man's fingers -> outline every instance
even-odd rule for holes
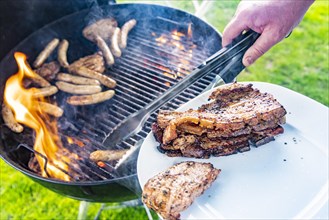
[[[236,18],[233,18],[225,28],[223,32],[222,41],[222,46],[224,47],[231,43],[233,39],[240,35],[244,30],[248,30],[249,29],[248,27],[243,21],[239,20],[235,17]]]
[[[244,66],[248,66],[255,62],[256,60],[266,52],[274,45],[281,40],[272,36],[274,35],[269,31],[264,31],[256,41],[246,52],[243,58],[243,64]]]

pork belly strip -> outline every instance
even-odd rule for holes
[[[270,121],[269,123],[263,125],[264,130],[256,131],[250,129],[249,133],[235,136],[227,137],[222,137],[214,135],[213,134],[209,136],[210,132],[200,135],[185,133],[184,132],[180,133],[178,137],[169,144],[162,144],[163,130],[157,123],[153,123],[152,127],[152,131],[156,140],[161,144],[157,147],[159,151],[171,157],[180,157],[209,158],[211,155],[216,156],[224,156],[234,154],[240,152],[250,151],[249,143],[257,147],[267,143],[274,140],[274,136],[283,133],[283,128],[277,124],[273,125]],[[281,121],[284,119],[280,119],[277,121]]]
[[[261,93],[257,90],[248,91],[242,95],[237,96],[234,92],[230,93],[226,92],[231,88],[234,90],[241,91],[238,89],[240,85],[242,92],[246,88],[250,88],[243,84],[239,84],[235,83],[228,86],[225,86],[221,89],[225,91],[227,95],[224,104],[223,104],[222,100],[216,100],[209,104],[203,105],[197,110],[190,110],[183,112],[160,111],[157,118],[157,122],[161,128],[164,128],[163,141],[162,139],[164,145],[177,138],[178,132],[177,133],[178,127],[182,124],[198,125],[198,126],[209,129],[227,131],[231,132],[245,128],[249,126],[253,126],[261,124],[262,122],[273,121],[280,119],[286,114],[286,110],[283,107],[271,94],[265,93]]]
[[[214,168],[212,164],[188,161],[179,163],[172,166],[166,170],[160,173],[148,180],[143,189],[142,198],[143,202],[150,208],[158,213],[165,219],[180,219],[180,212],[184,210],[192,204],[196,197],[200,196],[214,182],[221,170]]]
[[[249,93],[255,91],[252,87],[252,84],[244,84],[234,83],[229,85],[220,87],[214,91],[210,94],[209,99],[213,100],[218,99],[222,100],[225,99],[229,99],[234,100],[239,99],[244,97]]]
[[[238,130],[225,129],[220,129],[216,130],[212,129],[208,129],[204,127],[194,124],[185,123],[178,126],[177,129],[178,134],[182,133],[195,134],[199,136],[200,136],[206,133],[208,138],[213,138],[224,137],[222,138],[241,136],[239,135],[244,135],[252,133],[254,131],[260,131],[269,128],[273,128],[277,126],[279,124],[285,124],[285,115],[284,117],[270,121],[261,121],[257,124],[252,126],[247,126],[242,128]]]
[[[257,147],[265,144],[269,142],[274,140],[274,136],[283,133],[283,129],[280,125],[279,127],[267,129],[258,134],[253,134],[249,135],[247,140],[245,136],[241,137],[237,137],[229,138],[225,140],[217,139],[210,139],[194,135],[187,135],[192,136],[195,140],[195,142],[185,142],[178,146],[173,143],[168,145],[159,144],[158,149],[161,153],[168,155],[166,156],[175,157],[183,157],[204,158],[208,158],[212,155],[213,156],[226,156],[240,152],[250,151],[250,144],[251,144]],[[178,138],[175,140],[184,139],[184,134]],[[189,137],[189,141],[193,138]]]

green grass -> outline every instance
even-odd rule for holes
[[[0,178],[1,182],[0,187],[0,220],[11,219],[59,219],[63,220],[65,219],[69,220],[77,218],[79,206],[79,202],[75,200],[62,196],[48,190],[40,185],[35,183],[27,177],[10,167],[1,160],[0,161],[0,165],[1,173]],[[112,210],[106,210],[102,212],[100,219],[147,219],[147,216],[143,208],[124,208],[126,209]],[[97,213],[102,204],[97,203],[92,203],[89,208],[87,218],[93,220]]]
[[[268,82],[281,85],[303,94],[322,103],[327,106],[329,105],[329,43],[329,26],[328,13],[329,7],[327,1],[317,1],[310,9],[303,20],[297,28],[295,28],[291,36],[274,47],[254,64],[241,74],[238,80],[247,81],[251,80]]]
[[[239,76],[237,81],[263,81],[278,84],[294,90],[329,106],[329,46],[328,37],[329,32],[328,25],[329,10],[328,1],[324,1],[318,0],[310,9],[301,23],[293,32],[291,36],[273,48]],[[75,200],[54,193],[35,183],[0,160],[0,219],[76,219],[78,212],[79,202]],[[234,13],[238,0],[230,1],[213,1],[211,9],[204,18],[221,32]],[[147,219],[146,214],[142,208],[128,208],[119,210],[105,210],[102,214],[100,219]],[[191,12],[193,7],[191,1],[171,1],[172,6],[184,9]],[[101,205],[96,203],[91,205],[87,217],[93,219]],[[118,1],[121,2],[130,2],[128,1]]]

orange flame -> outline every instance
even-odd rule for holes
[[[185,69],[182,65],[189,66],[191,61],[193,57],[193,49],[198,46],[192,42],[193,33],[192,32],[192,24],[190,23],[186,34],[182,33],[177,30],[172,31],[169,36],[165,34],[161,34],[161,36],[156,37],[156,35],[153,31],[150,35],[154,36],[158,46],[167,47],[171,48],[171,53],[179,52],[183,51],[184,52],[179,56],[183,56],[177,60],[172,60],[174,66],[178,67],[176,70],[172,70],[168,67],[156,66],[163,71],[163,75],[169,78],[175,79],[178,77],[182,77],[190,73],[189,70]],[[165,81],[165,85],[169,87],[170,83]],[[186,44],[181,43],[183,40],[187,40]]]
[[[33,149],[47,157],[48,162],[45,171],[45,160],[38,155],[35,155],[40,166],[42,176],[47,177],[51,177],[67,181],[70,181],[70,177],[61,170],[68,171],[68,163],[70,162],[69,158],[63,155],[65,151],[57,134],[57,125],[56,121],[51,121],[47,114],[42,112],[42,108],[37,107],[40,100],[33,98],[33,93],[35,92],[35,88],[27,89],[24,88],[22,83],[25,76],[28,76],[29,78],[36,77],[36,75],[27,63],[25,54],[16,52],[14,56],[18,65],[18,72],[7,80],[4,93],[5,102],[12,110],[14,112],[15,118],[18,122],[23,124],[33,129],[36,133],[34,148]],[[47,124],[43,121],[46,120]],[[63,153],[60,156],[59,153]]]

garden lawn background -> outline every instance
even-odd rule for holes
[[[268,82],[284,86],[307,96],[329,107],[329,44],[328,40],[329,28],[329,8],[327,0],[317,0],[312,6],[299,26],[293,32],[291,36],[280,43],[273,48],[263,56],[254,64],[243,71],[237,79],[239,81],[259,81]],[[80,202],[57,194],[46,189],[12,168],[0,159],[0,219],[76,219]],[[205,17],[208,22],[222,32],[225,26],[232,16],[239,1],[235,0],[226,1],[224,0],[212,1],[212,5]],[[99,219],[148,219],[143,208],[138,208],[129,208],[114,210],[104,210]],[[194,13],[193,6],[191,1],[170,1],[170,6],[182,9]],[[93,219],[101,205],[95,203],[90,205],[87,217],[89,219]],[[117,3],[132,2],[138,2],[136,1],[126,1],[122,0]],[[165,0],[155,2],[161,4],[166,4]],[[155,1],[138,1],[139,2],[154,3]]]

